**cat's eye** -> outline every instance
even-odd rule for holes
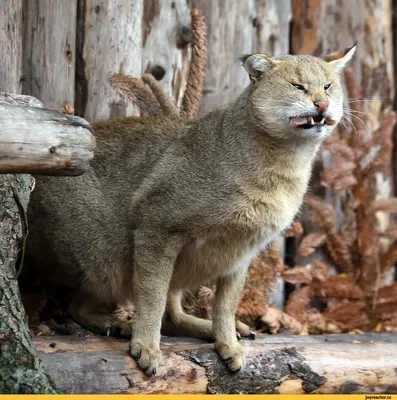
[[[325,86],[324,84],[324,89],[325,91],[329,89],[332,85],[333,84],[326,84]]]
[[[299,90],[304,91],[306,91],[305,87],[303,85],[297,84],[292,84],[293,86]]]

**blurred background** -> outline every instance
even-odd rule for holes
[[[397,257],[397,226],[393,222],[397,207],[394,191],[395,175],[393,165],[397,160],[392,148],[395,117],[391,110],[395,107],[395,62],[397,55],[392,49],[397,41],[396,18],[397,0],[174,0],[1,0],[0,29],[0,91],[32,95],[42,101],[46,107],[62,109],[83,117],[91,122],[124,115],[139,115],[139,110],[118,96],[107,81],[114,72],[138,77],[147,72],[151,73],[175,101],[180,104],[189,71],[192,37],[190,7],[199,7],[203,12],[208,28],[208,62],[200,114],[233,101],[250,82],[238,59],[241,54],[260,52],[276,56],[289,53],[321,55],[351,46],[357,40],[358,49],[346,77],[346,118],[340,129],[324,146],[316,162],[311,187],[311,197],[300,216],[301,227],[287,238],[282,238],[272,247],[273,259],[267,254],[255,264],[239,311],[241,318],[257,325],[258,318],[274,332],[284,327],[297,333],[312,332],[345,332],[365,330],[397,330],[397,288],[395,268]],[[191,311],[199,313],[194,304],[211,296],[205,290],[189,301]]]

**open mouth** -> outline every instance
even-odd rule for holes
[[[290,127],[293,128],[309,129],[314,127],[315,126],[333,125],[337,123],[336,122],[335,120],[329,118],[325,118],[325,117],[321,115],[316,115],[318,116],[306,116],[294,118],[290,118]]]

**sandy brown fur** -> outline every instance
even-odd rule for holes
[[[290,224],[301,205],[310,176],[311,165],[321,141],[333,129],[329,126],[306,133],[288,128],[288,112],[297,113],[304,105],[311,110],[313,93],[320,93],[324,84],[333,79],[335,87],[329,104],[339,108],[342,96],[336,67],[314,57],[294,57],[276,61],[256,55],[252,64],[249,57],[244,67],[254,76],[252,83],[236,101],[225,109],[214,111],[199,119],[189,121],[176,117],[122,118],[94,124],[97,141],[97,150],[90,169],[83,176],[71,178],[38,177],[29,212],[31,230],[29,254],[61,280],[71,282],[78,292],[71,310],[76,320],[91,329],[101,332],[114,323],[108,312],[109,305],[133,301],[137,319],[133,321],[130,353],[148,375],[155,373],[161,361],[159,346],[161,324],[170,325],[172,330],[202,337],[214,336],[216,348],[233,372],[244,368],[244,355],[236,337],[235,313],[249,263],[259,250]],[[181,292],[215,279],[217,284],[212,323],[184,315],[180,306]],[[304,79],[309,86],[308,97],[296,92],[287,79]],[[255,71],[258,56],[267,71]]]

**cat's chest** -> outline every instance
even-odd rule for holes
[[[241,229],[246,229],[256,236],[266,237],[274,235],[287,228],[291,223],[295,216],[299,211],[303,201],[307,188],[307,180],[297,180],[292,184],[279,187],[272,191],[262,193],[258,191],[252,191],[244,198],[240,199],[236,206],[232,216],[236,223],[241,226]]]

